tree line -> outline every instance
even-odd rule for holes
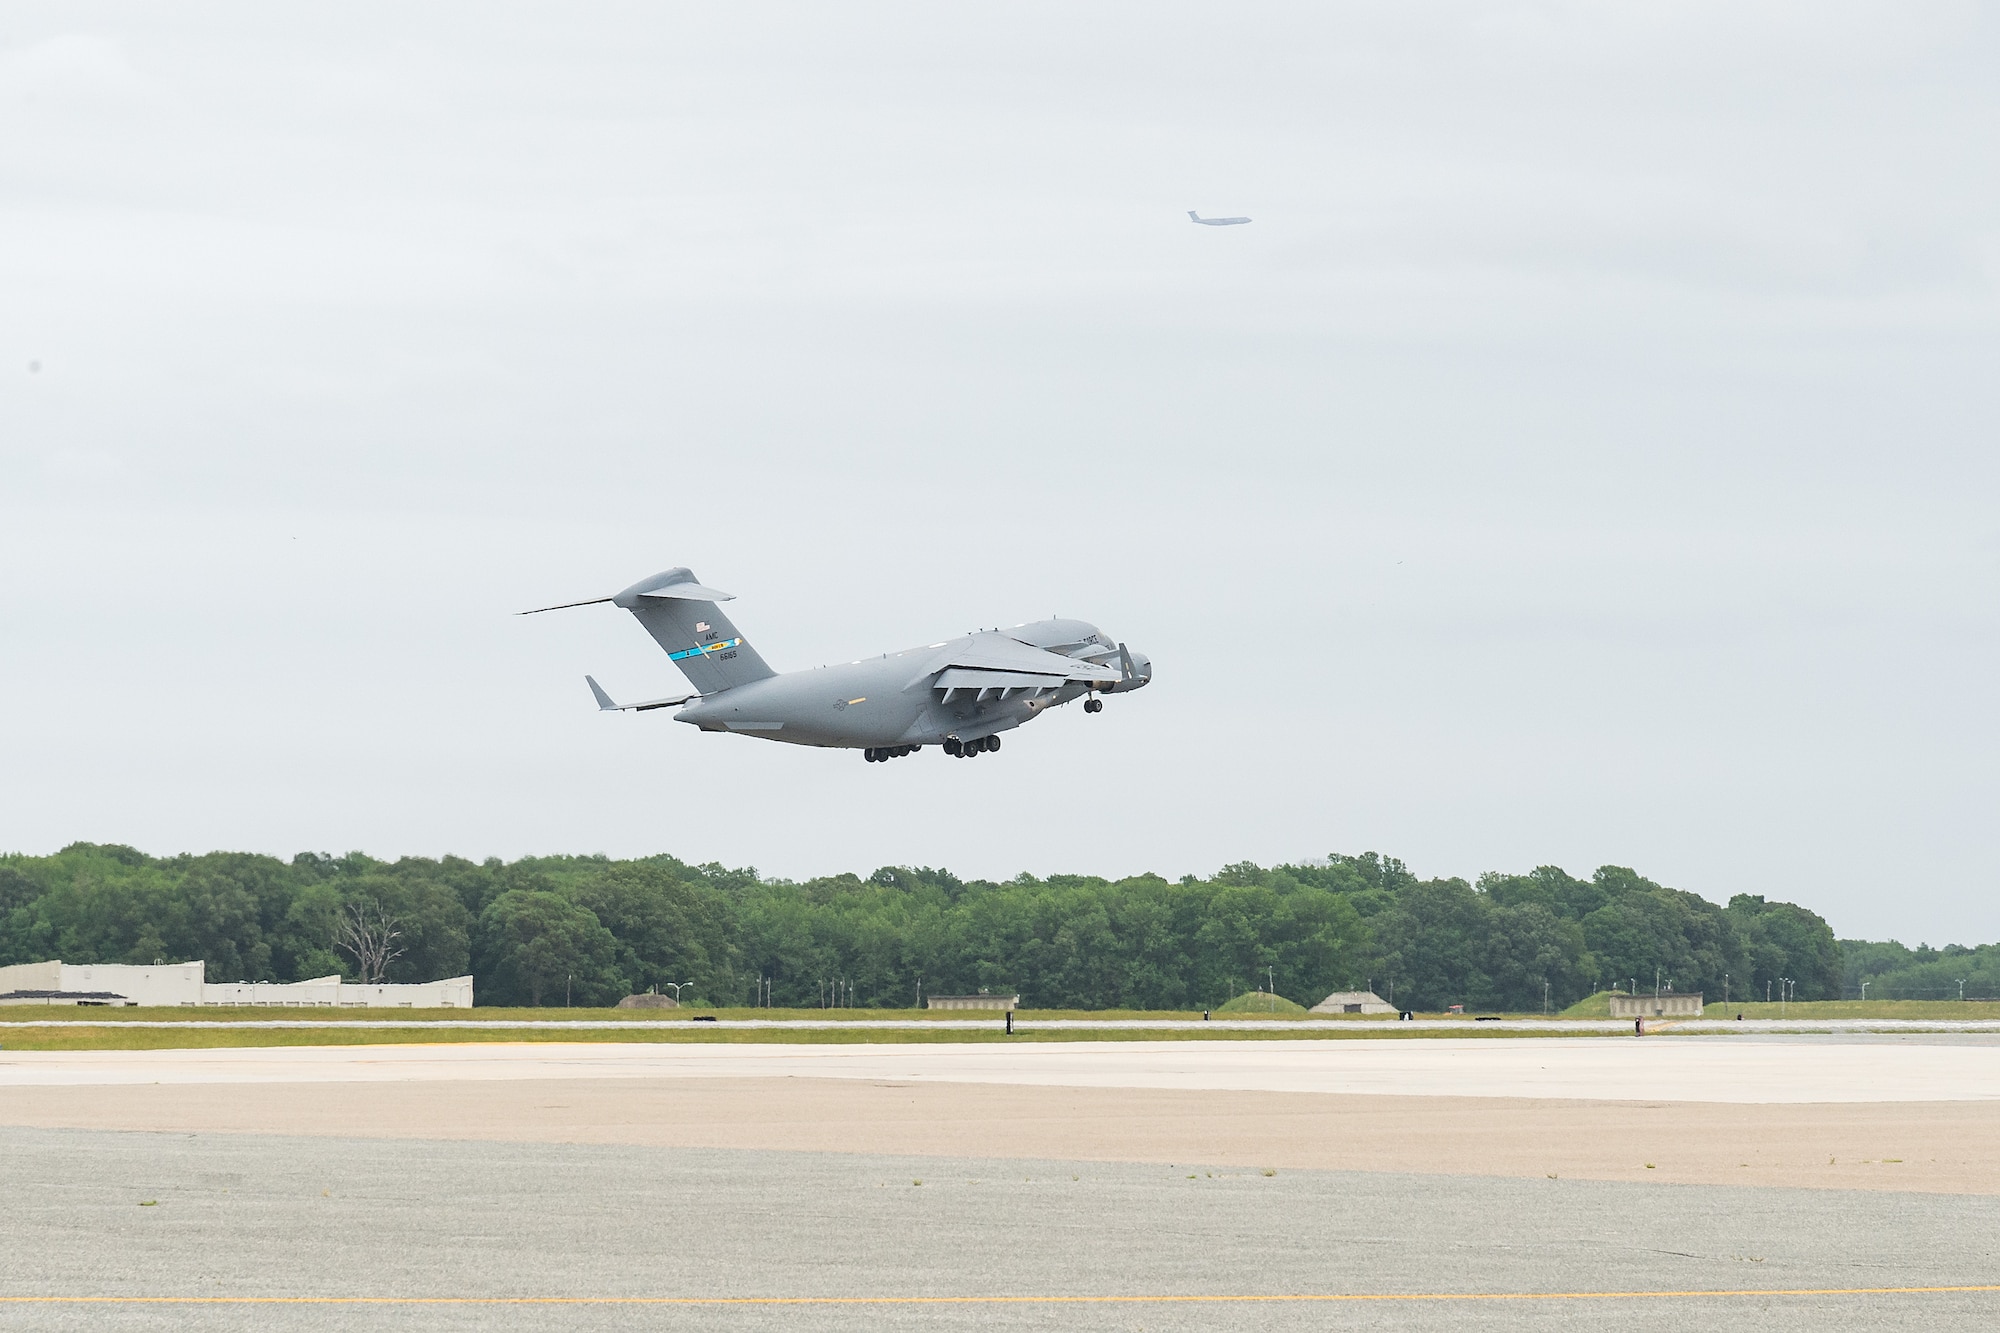
[[[650,988],[709,1005],[911,1007],[924,995],[1017,991],[1037,1008],[1205,1009],[1262,984],[1309,1005],[1334,990],[1372,988],[1404,1009],[1556,1010],[1603,989],[1663,987],[1759,1001],[1786,983],[1797,1000],[1852,996],[1866,980],[1869,998],[1943,998],[1968,976],[1972,995],[2000,995],[2000,946],[1964,949],[1836,940],[1824,919],[1799,905],[1739,894],[1724,907],[1615,866],[1578,879],[1555,867],[1466,879],[1419,879],[1393,857],[1334,855],[1305,865],[1232,865],[1207,878],[1053,876],[965,881],[943,870],[898,867],[795,881],[670,858],[532,857],[511,862],[302,854],[288,861],[243,852],[153,857],[125,846],[77,843],[49,857],[0,856],[0,963],[207,961],[210,980],[291,980],[372,970],[391,982],[473,974],[480,1005],[602,1005]]]

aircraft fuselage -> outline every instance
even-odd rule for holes
[[[882,748],[974,740],[1018,727],[1047,711],[1092,693],[1114,693],[1139,688],[1150,681],[1151,663],[1141,654],[1134,654],[1137,677],[1098,688],[1072,681],[1052,691],[940,690],[933,685],[931,663],[955,648],[978,648],[982,639],[1000,638],[1047,648],[1104,638],[1093,626],[1074,620],[1052,620],[971,635],[849,663],[784,673],[693,701],[673,716],[707,731],[731,732],[802,745],[851,748]]]

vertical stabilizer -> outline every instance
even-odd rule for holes
[[[633,613],[700,694],[709,695],[776,675],[717,605],[732,596],[701,585],[687,568],[676,568],[637,582],[610,600]]]

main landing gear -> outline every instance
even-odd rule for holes
[[[1103,710],[1104,705],[1102,700],[1095,697],[1091,697],[1086,700],[1083,706],[1086,713],[1097,713]]]
[[[864,751],[864,756],[867,762],[883,762],[913,753],[921,749],[921,745],[902,745],[900,746],[869,748]]]
[[[972,757],[984,752],[997,752],[1001,747],[1000,738],[996,735],[990,735],[983,738],[962,742],[955,739],[945,739],[942,747],[946,753],[956,757]]]

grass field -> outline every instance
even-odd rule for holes
[[[197,1049],[236,1047],[506,1042],[887,1043],[1138,1040],[1283,1040],[1306,1037],[1419,1039],[1452,1036],[1522,1036],[1521,1028],[1495,1030],[1470,1015],[1418,1014],[1422,1020],[1451,1020],[1447,1026],[1410,1027],[1389,1016],[1319,1015],[1296,1008],[1271,1012],[1253,1003],[1204,1023],[1200,1011],[1016,1011],[1017,1026],[1062,1019],[1085,1024],[1137,1020],[1175,1020],[1197,1024],[1186,1029],[1033,1028],[1009,1038],[999,1012],[841,1009],[688,1009],[639,1011],[607,1009],[367,1009],[338,1011],[248,1006],[118,1009],[27,1006],[0,1007],[0,1049],[15,1051]],[[1824,1001],[1788,1004],[1707,1005],[1707,1019],[1859,1020],[2000,1021],[2000,1003],[1933,1001]],[[724,1027],[693,1021],[702,1015],[731,1020],[802,1020],[828,1025],[805,1028]],[[1608,1018],[1608,1000],[1599,994],[1558,1015],[1568,1019]],[[448,1024],[499,1020],[551,1024],[534,1028],[464,1028]],[[245,1021],[283,1024],[266,1028],[211,1028],[196,1024]],[[913,1022],[915,1026],[888,1028],[864,1026],[866,1020]],[[1547,1036],[1567,1035],[1551,1026]],[[1506,1016],[1532,1020],[1540,1014]]]
[[[2000,1020],[2000,1001],[1867,1001],[1851,1000],[1774,1003],[1732,1001],[1727,1005],[1712,997],[1705,1001],[1704,1019],[1730,1019],[1740,1012],[1745,1019],[1784,1019],[1807,1020],[1836,1019],[1865,1020],[1890,1019],[1944,1021]],[[1560,1017],[1580,1019],[1609,1017],[1608,993],[1599,993],[1564,1010]]]
[[[0,1007],[0,1031],[10,1022],[29,1020],[101,1025],[134,1022],[284,1021],[289,1022],[386,1022],[418,1024],[455,1021],[610,1022],[634,1024],[689,1023],[701,1015],[734,1021],[758,1020],[832,1022],[889,1020],[949,1024],[972,1020],[1004,1025],[1001,1012],[979,1010],[718,1008],[694,1007],[664,1010],[622,1010],[606,1008],[328,1009],[251,1006],[97,1008],[25,1005]],[[1016,1010],[1016,1020],[1073,1020],[1096,1021],[1147,1020],[1202,1021],[1203,1011],[1075,1010],[1021,1010]],[[1256,1003],[1213,1011],[1218,1022],[1230,1017],[1262,1020],[1287,1019],[1317,1023],[1383,1022],[1383,1016],[1314,1014],[1280,997],[1276,1013],[1264,1011],[1260,995]]]
[[[11,1006],[0,1010],[0,1048],[15,1051],[197,1049],[263,1046],[526,1042],[893,1043],[1009,1041],[1000,1012],[842,1009],[696,1008],[642,1011],[580,1008],[368,1009],[331,1012],[321,1009],[226,1006],[194,1008],[99,1008]],[[1083,1027],[1035,1031],[1031,1039],[1044,1041],[1249,1039],[1282,1040],[1300,1036],[1435,1036],[1435,1032],[1408,1029],[1380,1016],[1315,1015],[1296,1006],[1273,1013],[1252,1008],[1204,1022],[1201,1011],[1016,1011],[1016,1022],[1166,1020],[1200,1024],[1183,1030],[1139,1030]],[[831,1025],[808,1028],[722,1028],[693,1020],[704,1015],[726,1020],[801,1020]],[[534,1028],[464,1028],[448,1024],[497,1020],[552,1024]],[[268,1022],[284,1025],[265,1028],[210,1028],[196,1025],[215,1022]],[[912,1022],[917,1026],[890,1028],[863,1026],[866,1020]],[[1283,1025],[1276,1031],[1251,1028],[1230,1018]],[[1467,1035],[1487,1035],[1466,1019]]]
[[[1368,1039],[1424,1039],[1445,1036],[1494,1037],[1542,1035],[1555,1039],[1569,1034],[1552,1026],[1545,1034],[1494,1031],[1467,1024],[1464,1030],[1414,1029],[1392,1023],[1372,1028],[1335,1024],[1258,1029],[1219,1022],[1195,1028],[1136,1030],[1086,1027],[1007,1033],[1000,1024],[978,1029],[870,1028],[743,1029],[688,1025],[651,1029],[459,1029],[417,1025],[380,1030],[337,1026],[237,1029],[70,1024],[35,1027],[0,1025],[0,1060],[7,1051],[212,1049],[239,1047],[456,1044],[475,1043],[872,1044],[1136,1041],[1283,1041],[1301,1038]]]

